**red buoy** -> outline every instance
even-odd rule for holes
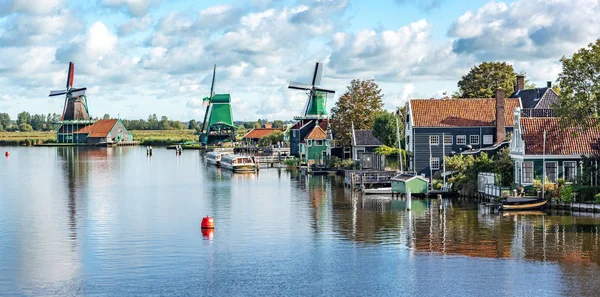
[[[207,216],[202,219],[201,226],[202,229],[214,229],[214,221],[212,217],[208,216]]]
[[[7,150],[5,153],[6,158],[7,156],[8,158],[10,154]]]

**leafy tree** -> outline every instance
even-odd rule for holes
[[[278,131],[275,132],[270,134],[266,136],[261,139],[260,144],[262,146],[269,146],[276,143],[281,142],[284,140],[284,136],[282,132]]]
[[[188,129],[193,130],[200,130],[200,128],[197,123],[194,119],[193,119],[188,122]]]
[[[383,104],[382,99],[383,95],[378,85],[372,80],[366,80],[354,79],[348,87],[346,92],[341,96],[332,109],[332,129],[335,136],[343,145],[348,145],[351,143],[352,123],[355,129],[372,129],[376,117],[383,109]]]
[[[571,57],[564,57],[561,59],[562,65],[562,71],[559,75],[558,80],[560,87],[559,101],[555,109],[556,113],[561,119],[562,124],[566,126],[579,125],[587,128],[594,126],[599,125],[600,103],[600,38],[595,43],[589,44],[587,48],[582,48]]]
[[[243,125],[245,129],[250,129],[254,128],[254,126],[255,122],[244,122],[244,124]]]
[[[31,117],[30,113],[23,111],[17,115],[17,124],[19,127],[23,124],[29,124]]]
[[[514,181],[514,165],[513,161],[510,156],[510,149],[511,148],[507,147],[500,150],[494,157],[494,171],[499,179],[499,186],[511,186]]]
[[[284,128],[285,124],[283,121],[279,120],[274,120],[273,123],[273,128]]]
[[[398,128],[400,131],[402,138],[404,126],[404,122],[392,113],[386,112],[384,111],[376,116],[373,126],[373,135],[387,146],[392,147],[398,147],[398,143],[397,130],[396,123],[398,123]]]
[[[10,115],[7,113],[0,113],[0,130],[7,130],[11,125]]]
[[[31,125],[26,123],[23,123],[19,125],[19,130],[23,132],[28,132],[33,130],[32,126]]]
[[[496,88],[503,88],[507,94],[511,94],[514,90],[515,79],[516,75],[512,65],[505,62],[484,62],[479,65],[472,68],[466,75],[462,77],[458,84],[459,89],[456,95],[462,98],[490,98],[494,97]]]
[[[112,117],[108,114],[104,114],[103,119],[109,119]]]

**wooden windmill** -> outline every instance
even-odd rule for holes
[[[68,72],[66,86],[65,90],[55,90],[50,92],[49,97],[65,95],[65,102],[61,119],[61,121],[86,120],[90,120],[86,96],[85,95],[86,88],[73,88],[74,72],[74,64],[70,61]]]
[[[219,143],[235,141],[235,130],[236,128],[233,122],[231,104],[231,98],[230,94],[215,94],[214,90],[216,74],[216,64],[213,69],[213,74],[211,86],[211,90],[209,96],[203,99],[203,104],[206,108],[205,114],[199,141],[205,145],[213,145]]]
[[[302,116],[296,119],[324,118],[327,118],[326,106],[327,94],[334,94],[335,91],[319,87],[322,78],[323,68],[323,64],[318,62],[317,61],[312,78],[312,82],[311,85],[294,82],[290,82],[288,88],[293,89],[307,91],[308,99],[304,107]]]

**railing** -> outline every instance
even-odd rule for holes
[[[254,157],[256,163],[260,164],[261,163],[266,163],[268,164],[273,163],[277,163],[285,161],[289,159],[293,159],[293,157],[287,156],[258,156]]]
[[[357,185],[368,183],[372,184],[375,183],[391,183],[391,179],[398,174],[396,172],[386,171],[356,171],[347,170],[345,173],[345,183],[348,184],[359,184]]]
[[[545,108],[538,109],[530,108],[525,108],[521,110],[521,115],[524,117],[555,117],[555,114],[553,109]]]

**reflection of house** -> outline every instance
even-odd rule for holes
[[[104,119],[97,121],[93,124],[84,127],[72,132],[72,138],[75,142],[80,143],[97,144],[126,142],[133,141],[133,135],[129,132],[121,121],[116,119]]]
[[[373,153],[377,147],[378,147],[384,144],[372,134],[372,130],[356,130],[352,129],[352,156],[354,160],[360,160],[362,154],[367,153]]]
[[[302,158],[302,161],[307,163],[308,165],[315,164],[325,165],[327,161],[328,151],[331,145],[326,132],[318,125],[316,125],[309,134],[305,137],[303,142],[300,145],[300,150]]]
[[[247,144],[250,145],[258,145],[263,138],[277,132],[282,132],[282,130],[281,129],[273,128],[255,128],[250,131],[243,136],[242,141]]]
[[[598,145],[600,141],[600,128],[595,127],[587,130],[577,127],[570,127],[562,131],[557,117],[523,117],[520,110],[515,110],[514,115],[514,134],[510,144],[511,150],[511,156],[515,163],[515,182],[524,185],[531,185],[535,179],[539,179],[543,176],[544,168],[549,181],[554,183],[559,178],[572,182],[582,171],[582,155],[590,155],[599,149]],[[545,149],[544,148],[544,130],[546,134]]]
[[[506,133],[513,130],[513,120],[512,113],[515,108],[520,107],[520,100],[512,98],[504,99],[504,91],[500,89],[496,93],[496,98],[480,99],[411,99],[408,104],[408,113],[406,119],[406,148],[412,155],[408,161],[409,168],[420,174],[430,175],[430,172],[435,172],[441,169],[443,165],[443,157],[470,149],[484,150],[493,148],[505,141]]]

